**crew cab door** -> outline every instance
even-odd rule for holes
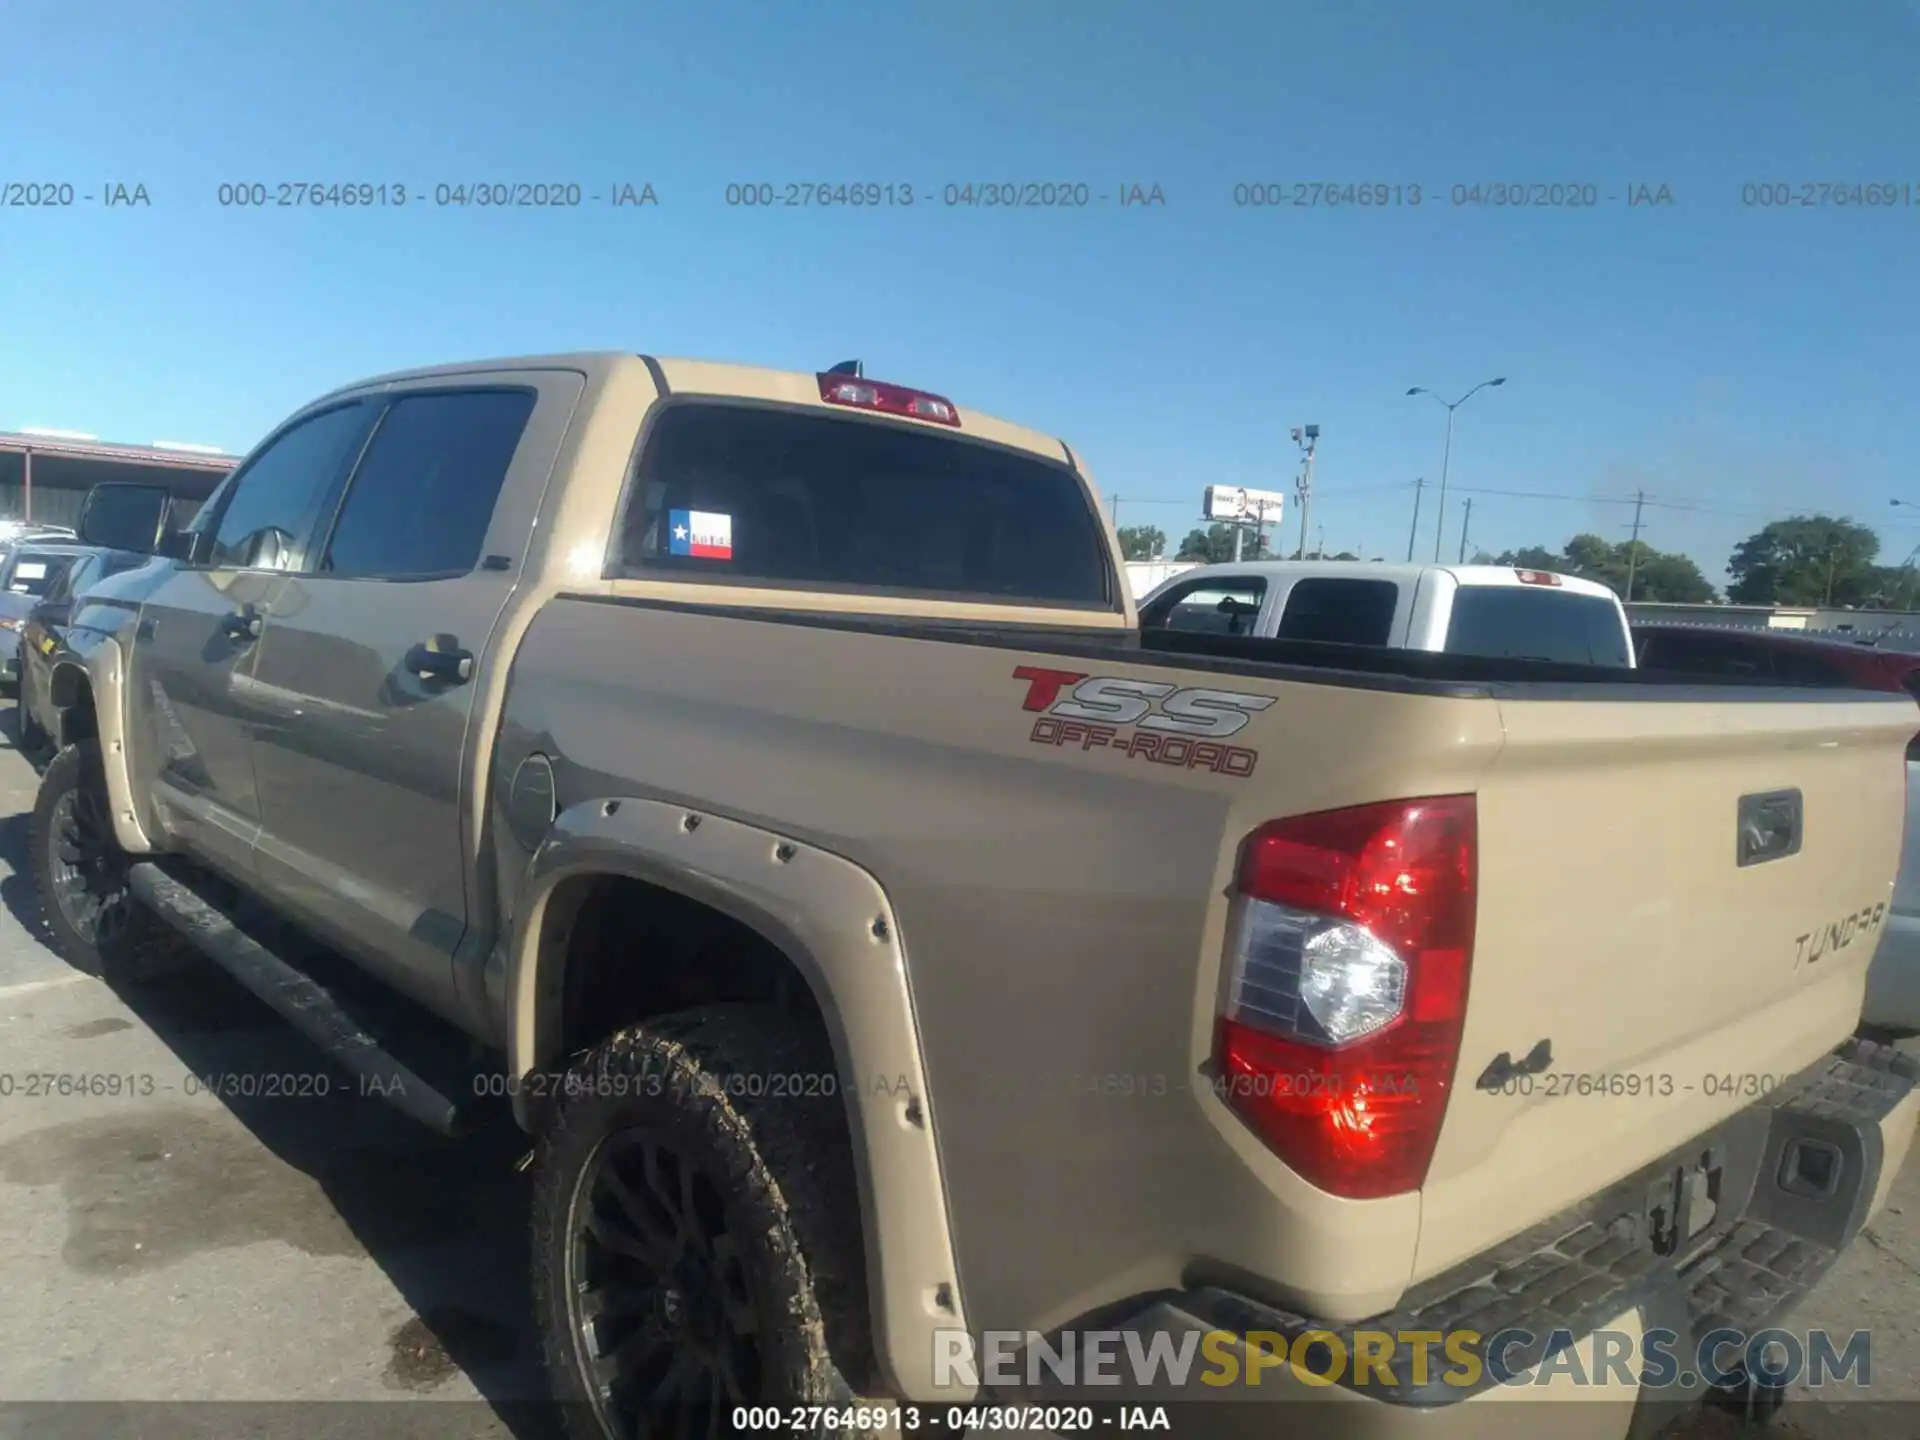
[[[249,690],[261,716],[255,758],[263,814],[254,863],[267,897],[395,986],[451,1019],[459,1014],[452,960],[470,921],[469,875],[479,838],[468,811],[484,758],[468,742],[494,627],[517,581],[544,486],[584,381],[570,371],[452,378],[379,395],[368,442],[353,472],[341,482],[311,564],[289,577],[272,599]]]
[[[253,766],[247,685],[257,656],[264,612],[290,570],[301,567],[324,503],[357,451],[371,416],[370,406],[353,401],[298,416],[261,446],[221,486],[194,521],[191,555],[151,591],[143,606],[129,665],[128,716],[133,784],[151,795],[166,834],[204,859],[239,876],[248,873],[261,817]]]

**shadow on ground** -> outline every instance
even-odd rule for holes
[[[152,1105],[39,1129],[0,1148],[0,1179],[63,1188],[70,1218],[64,1260],[78,1271],[110,1278],[167,1265],[197,1252],[274,1240],[313,1255],[366,1255],[386,1274],[413,1313],[389,1335],[383,1384],[395,1398],[428,1397],[462,1372],[492,1406],[499,1431],[527,1440],[550,1440],[528,1282],[529,1183],[515,1167],[530,1145],[504,1108],[486,1112],[477,1134],[448,1141],[407,1120],[338,1069],[212,963],[161,984],[124,991],[120,997],[181,1062],[177,1081],[160,1077]],[[244,1132],[204,1097],[215,1094]]]
[[[179,1059],[177,1077],[144,1077],[152,1102],[137,1109],[46,1126],[0,1147],[0,1179],[63,1188],[70,1218],[64,1259],[78,1271],[111,1277],[163,1266],[194,1252],[275,1240],[315,1255],[366,1255],[388,1276],[413,1313],[388,1336],[383,1383],[396,1400],[429,1397],[462,1373],[490,1404],[489,1422],[477,1428],[473,1405],[428,1406],[462,1431],[550,1440],[554,1421],[544,1404],[528,1279],[529,1183],[515,1166],[530,1145],[501,1102],[465,1140],[448,1141],[407,1120],[361,1087],[210,961],[162,984],[121,990],[121,1000]],[[31,816],[23,810],[0,817],[0,898],[31,936],[47,944],[28,863]],[[0,749],[18,750],[12,707],[0,712]],[[121,1026],[95,1023],[65,1037],[80,1044]],[[211,1092],[244,1127],[243,1133],[205,1097]],[[382,1414],[381,1428],[393,1427],[398,1413]]]

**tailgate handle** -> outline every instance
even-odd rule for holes
[[[1748,795],[1740,797],[1738,812],[1738,867],[1745,867],[1793,855],[1801,849],[1803,830],[1803,802],[1800,790],[1790,789]]]

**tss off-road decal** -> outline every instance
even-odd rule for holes
[[[1085,751],[1106,747],[1133,759],[1239,777],[1251,775],[1257,762],[1258,750],[1222,743],[1246,727],[1253,715],[1275,703],[1273,697],[1120,677],[1090,677],[1085,674],[1023,665],[1014,668],[1013,677],[1028,684],[1023,710],[1039,713],[1029,738],[1035,743],[1057,746],[1072,744]]]

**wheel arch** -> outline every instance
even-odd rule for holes
[[[609,796],[575,804],[558,815],[530,862],[516,898],[504,976],[509,1072],[520,1079],[562,1066],[570,936],[586,880],[603,876],[640,881],[692,901],[744,926],[777,950],[806,982],[833,1046],[855,1156],[876,1359],[888,1380],[910,1399],[967,1398],[933,1385],[937,1332],[965,1329],[947,1200],[900,928],[885,892],[870,872],[839,855],[746,823],[652,800]],[[523,1125],[538,1124],[523,1100],[532,1087],[522,1084],[514,1104]]]
[[[83,650],[57,662],[48,678],[49,700],[59,724],[53,741],[61,747],[87,734],[99,739],[115,837],[129,854],[151,854],[156,848],[143,827],[129,768],[124,722],[126,715],[121,650],[110,640],[100,639]]]

